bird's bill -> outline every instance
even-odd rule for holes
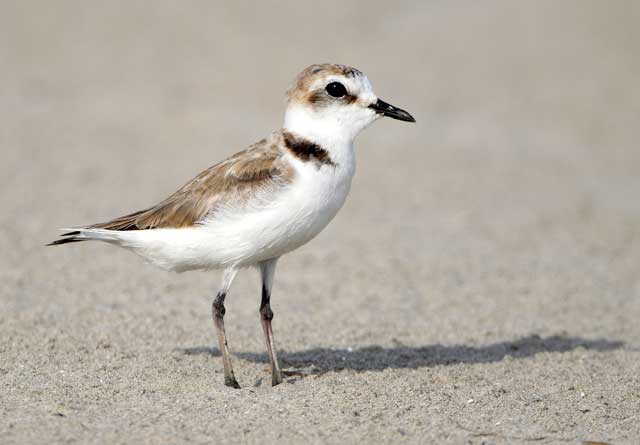
[[[373,109],[376,113],[399,120],[409,122],[416,122],[414,118],[406,111],[396,107],[380,99],[379,99],[368,107]]]

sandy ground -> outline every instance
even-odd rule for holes
[[[2,2],[0,18],[0,246],[0,443],[461,443],[465,444],[640,442],[640,87],[640,9],[637,2],[336,2],[223,6],[212,2],[13,2]],[[209,306],[220,278],[218,273],[169,274],[152,268],[129,253],[95,243],[44,249],[59,227],[99,221],[156,203],[199,171],[280,127],[284,90],[301,67],[320,61],[346,62],[367,72],[381,98],[409,110],[419,121],[414,126],[390,120],[378,122],[358,139],[358,170],[348,202],[334,222],[314,241],[281,261],[274,288],[275,334],[285,367],[306,372],[271,388],[258,318],[259,284],[255,270],[241,273],[228,299],[226,321],[241,391],[224,387]]]

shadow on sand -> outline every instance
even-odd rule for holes
[[[529,357],[542,352],[567,352],[581,347],[589,350],[604,351],[623,348],[624,342],[601,339],[586,339],[578,337],[552,336],[543,338],[537,335],[531,335],[512,341],[502,342],[481,346],[450,345],[452,346],[435,345],[416,347],[405,346],[396,341],[397,346],[388,348],[377,346],[369,346],[361,348],[340,349],[317,348],[293,352],[279,351],[279,357],[285,367],[302,368],[313,368],[319,371],[333,371],[347,369],[359,371],[372,370],[383,370],[389,368],[415,368],[464,363],[468,364],[497,362],[508,356],[517,359]],[[233,355],[245,360],[258,363],[268,363],[266,353],[239,352]],[[218,348],[200,347],[177,349],[186,355],[207,354],[219,356]]]

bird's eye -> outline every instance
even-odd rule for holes
[[[328,94],[334,97],[339,98],[345,96],[347,93],[346,89],[343,84],[342,84],[338,82],[331,82],[325,88]]]

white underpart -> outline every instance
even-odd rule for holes
[[[377,99],[366,77],[341,79],[360,98],[358,102],[346,106],[329,108],[320,113],[301,104],[289,104],[285,116],[284,128],[319,145],[329,152],[333,165],[305,162],[290,154],[285,155],[296,173],[292,182],[274,195],[260,193],[247,205],[240,208],[229,208],[219,211],[199,225],[191,228],[142,230],[136,231],[113,231],[98,229],[80,229],[82,238],[95,239],[112,243],[130,250],[162,268],[179,272],[196,269],[235,268],[248,266],[283,255],[310,241],[331,221],[346,200],[355,170],[354,139],[358,133],[377,118],[376,114],[366,106]]]

